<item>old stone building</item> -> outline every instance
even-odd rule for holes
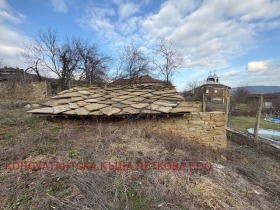
[[[130,119],[139,119],[152,121],[153,129],[162,130],[167,130],[193,140],[198,141],[204,144],[216,147],[226,147],[226,122],[225,113],[221,112],[202,112],[202,102],[188,102],[181,96],[177,93],[174,87],[170,86],[138,85],[120,85],[106,84],[101,86],[79,87],[74,87],[68,90],[63,91],[54,96],[52,100],[42,103],[42,108],[31,110],[29,112],[36,115],[68,117],[89,118],[100,120],[118,118],[121,120]]]
[[[210,74],[206,80],[206,83],[200,86],[194,88],[184,93],[186,100],[195,101],[207,102],[210,103],[223,104],[226,102],[226,98],[230,97],[230,91],[231,87],[224,85],[220,83],[220,78],[214,72],[213,76],[210,72]]]
[[[205,101],[212,102],[221,103],[225,103],[227,98],[230,96],[230,91],[231,87],[221,84],[220,83],[220,79],[214,72],[214,75],[211,75],[211,72],[207,79],[205,84],[197,88],[203,90],[201,91],[203,95]]]

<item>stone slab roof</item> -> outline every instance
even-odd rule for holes
[[[104,86],[76,87],[60,92],[49,101],[42,104],[44,108],[35,109],[27,112],[42,115],[55,115],[78,116],[94,116],[98,117],[105,116],[142,115],[154,115],[161,114],[159,115],[180,114],[201,111],[201,105],[193,102],[186,102],[183,97],[179,95],[173,87],[149,86],[112,86],[106,85]]]

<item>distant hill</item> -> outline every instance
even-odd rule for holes
[[[280,86],[244,86],[247,87],[250,92],[250,93],[255,94],[262,94],[273,93],[280,92]],[[232,88],[230,92],[231,92],[231,94],[235,92],[237,89],[237,87],[233,88]]]

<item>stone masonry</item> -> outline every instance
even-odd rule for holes
[[[159,126],[164,129],[180,135],[189,139],[191,139],[212,147],[217,148],[223,148],[227,147],[226,128],[226,118],[224,112],[201,112],[197,113],[192,113],[183,117],[171,119],[167,118],[161,120]]]

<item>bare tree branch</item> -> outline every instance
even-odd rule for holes
[[[174,48],[173,43],[167,40],[163,39],[157,43],[155,50],[154,48],[154,57],[153,62],[156,67],[160,70],[161,74],[165,77],[167,84],[169,84],[172,77],[176,70],[177,70],[182,67],[183,67],[184,61],[183,55],[177,50]]]
[[[111,60],[111,58],[101,54],[96,46],[89,43],[78,38],[65,38],[64,42],[59,42],[57,32],[50,28],[45,31],[39,31],[38,39],[26,43],[25,51],[21,54],[24,61],[29,64],[31,69],[40,77],[41,71],[45,70],[56,75],[63,90],[71,87],[72,81],[76,79],[77,75],[79,76],[79,81],[84,80],[87,84],[91,84],[104,81],[108,68],[108,64]]]
[[[137,48],[133,42],[132,42],[128,45],[124,46],[124,48],[120,56],[120,60],[119,64],[118,75],[119,78],[127,78],[131,79],[133,78],[137,78],[145,74],[149,73],[150,69],[149,65],[150,61],[144,54],[141,50]]]

